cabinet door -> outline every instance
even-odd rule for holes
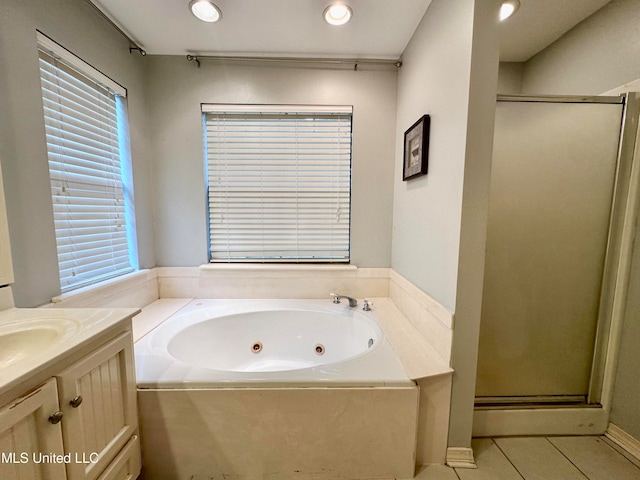
[[[63,454],[61,423],[53,424],[49,421],[49,417],[58,410],[58,395],[55,379],[51,379],[43,385],[30,393],[0,408],[0,479],[5,480],[66,480],[65,467],[63,461],[55,463],[46,462],[47,458],[62,461],[60,457],[52,458]]]
[[[101,474],[138,430],[135,377],[134,373],[131,334],[126,333],[105,345],[62,372],[58,378],[61,408],[64,414],[62,425],[65,451],[77,460],[67,465],[68,480],[94,480]]]
[[[104,473],[100,476],[98,480],[135,480],[138,476],[141,470],[140,444],[138,436],[135,435],[107,468]]]

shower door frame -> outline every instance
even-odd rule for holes
[[[548,435],[603,434],[608,427],[625,303],[627,296],[631,255],[632,251],[636,217],[640,208],[640,146],[639,141],[640,93],[633,92],[614,97],[608,96],[539,96],[499,95],[496,101],[513,102],[573,103],[596,103],[623,104],[622,120],[616,164],[614,186],[596,331],[593,359],[586,405],[517,404],[475,407],[473,430],[473,436],[524,435]]]

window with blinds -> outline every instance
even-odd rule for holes
[[[351,137],[352,107],[328,107],[203,105],[209,208],[210,262],[349,262],[350,245]]]
[[[63,292],[126,273],[134,270],[127,227],[128,192],[123,177],[121,150],[127,149],[126,138],[121,131],[124,126],[124,89],[116,84],[118,92],[91,76],[92,67],[80,70],[83,62],[72,56],[73,65],[54,51],[62,48],[45,38],[50,48],[40,45],[40,71],[45,120],[46,136],[61,287]],[[70,57],[69,52],[63,51],[64,56]]]

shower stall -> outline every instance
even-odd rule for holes
[[[637,100],[634,94],[618,97],[499,97],[497,104],[488,221],[485,272],[475,405],[480,409],[557,408],[561,406],[599,408],[603,402],[603,385],[606,379],[606,361],[619,272],[617,267],[620,256],[637,124]]]

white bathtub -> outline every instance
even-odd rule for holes
[[[137,380],[138,387],[170,389],[183,388],[310,386],[408,386],[414,384],[406,375],[394,352],[375,319],[375,305],[372,312],[363,312],[361,306],[350,308],[346,304],[334,305],[328,300],[194,300],[135,344]]]

